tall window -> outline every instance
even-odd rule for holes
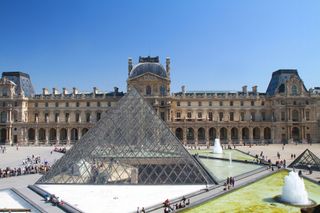
[[[180,106],[180,101],[177,101],[177,106]]]
[[[285,121],[285,112],[283,110],[281,113],[281,121]]]
[[[251,101],[251,106],[254,106],[254,101]]]
[[[198,106],[202,106],[202,102],[200,100],[198,103]]]
[[[90,117],[91,117],[90,113],[86,113],[86,122],[89,123],[90,121]]]
[[[212,101],[209,101],[209,106],[212,106]]]
[[[80,105],[80,103],[78,102],[76,102],[76,107],[79,107]]]
[[[309,121],[310,119],[310,115],[309,111],[306,111],[306,120]]]
[[[209,112],[209,116],[207,117],[209,117],[209,121],[212,121],[213,119],[213,113],[211,112]]]
[[[230,101],[230,106],[233,106],[233,101]]]
[[[181,117],[181,112],[177,112],[176,115],[176,116],[179,120]]]
[[[101,107],[101,102],[97,102],[97,107]]]
[[[48,123],[49,121],[49,114],[47,113],[45,113],[45,122]]]
[[[188,102],[188,106],[191,106],[191,102],[189,100]]]
[[[7,113],[5,112],[1,112],[1,123],[3,123],[7,122]]]
[[[146,87],[146,95],[151,95],[151,87],[152,86],[148,85]]]
[[[223,119],[223,112],[219,112],[219,120],[222,121]]]
[[[241,106],[244,106],[244,102],[242,100],[240,103]]]
[[[230,112],[230,121],[234,121],[234,112]]]
[[[192,115],[192,113],[190,112],[187,113],[187,118],[190,119],[191,119]]]
[[[293,85],[291,89],[292,95],[293,96],[297,96],[298,94],[298,89],[296,85]]]
[[[78,113],[76,113],[76,122],[80,122],[80,114]]]
[[[220,106],[223,106],[223,102],[221,100],[219,103]]]
[[[65,120],[68,124],[69,120],[69,116],[70,118],[69,113],[65,113]]]
[[[55,105],[55,107],[59,107],[59,102],[56,102]]]
[[[90,102],[88,102],[86,103],[87,107],[90,107]]]
[[[243,112],[241,112],[240,116],[240,120],[243,121],[244,121],[245,117],[245,113]]]
[[[198,112],[198,118],[201,119],[202,119],[202,112]]]
[[[59,120],[59,113],[55,113],[55,122],[58,122]]]
[[[255,112],[251,112],[251,120],[254,121],[255,121]]]
[[[266,116],[265,112],[261,112],[262,121],[265,121],[266,120]]]

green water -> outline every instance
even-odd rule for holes
[[[230,162],[224,160],[200,158],[200,160],[211,173],[217,178],[219,182],[226,179],[228,177],[232,177],[240,175],[262,167],[261,165],[244,163],[236,162],[232,162],[230,165]]]
[[[219,212],[238,213],[242,212],[251,213],[288,213],[286,212],[295,213],[299,213],[301,208],[286,205],[279,203],[275,202],[272,198],[276,196],[281,194],[282,187],[284,183],[284,177],[289,173],[286,171],[281,171],[273,175],[265,178],[257,182],[255,182],[243,188],[241,188],[235,191],[217,198],[195,207],[191,209],[188,209],[182,212],[208,213]],[[320,202],[320,186],[314,183],[307,180],[304,180],[307,191],[310,199],[314,200],[318,205]]]
[[[206,156],[218,158],[229,159],[231,152],[231,157],[232,159],[246,161],[244,160],[250,161],[254,161],[255,159],[255,158],[249,155],[243,153],[237,150],[223,150],[223,153],[221,154],[214,154],[212,150],[213,149],[206,149],[202,150],[187,150],[192,154],[198,154],[201,156]]]

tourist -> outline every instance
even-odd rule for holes
[[[136,213],[140,213],[140,210],[138,206],[137,209]]]
[[[303,171],[299,170],[298,174],[301,178],[302,174],[302,172]]]
[[[190,199],[188,199],[186,203],[186,206],[190,205]]]
[[[141,213],[145,213],[145,211],[144,207],[142,207],[141,212]]]

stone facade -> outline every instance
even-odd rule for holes
[[[257,86],[253,86],[249,92],[246,85],[240,91],[189,91],[183,86],[180,92],[170,94],[170,58],[166,58],[165,67],[160,62],[159,57],[140,57],[138,63],[134,65],[132,59],[128,59],[128,70],[127,89],[134,87],[143,95],[154,108],[160,117],[165,120],[174,133],[185,145],[198,146],[210,146],[215,138],[220,138],[223,143],[235,144],[252,143],[288,143],[292,142],[305,143],[309,142],[316,143],[320,142],[320,88],[307,90],[297,71],[293,70],[280,70],[273,72],[268,88],[266,92],[258,92]],[[5,72],[0,80],[0,143],[13,144],[19,143],[23,145],[36,144],[71,144],[78,140],[122,97],[124,93],[115,88],[113,92],[101,92],[95,87],[91,93],[80,92],[75,88],[69,93],[65,88],[60,92],[54,88],[51,93],[44,87],[42,94],[35,94],[30,78],[27,74],[19,72]]]

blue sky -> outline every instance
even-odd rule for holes
[[[112,90],[114,86],[126,91],[127,67],[127,59],[131,56],[136,63],[140,55],[159,55],[162,62],[169,55],[172,67],[171,78],[173,92],[180,91],[181,85],[186,85],[187,90],[240,90],[243,85],[258,85],[258,90],[262,92],[266,90],[273,71],[282,68],[297,68],[307,88],[320,86],[320,1],[271,0],[265,1],[243,0],[206,1],[166,0],[151,1],[147,0],[110,1],[52,0],[0,0],[0,71],[22,71],[30,74],[38,93],[42,87],[72,88],[74,85],[83,91],[90,91],[95,86],[102,90]]]

